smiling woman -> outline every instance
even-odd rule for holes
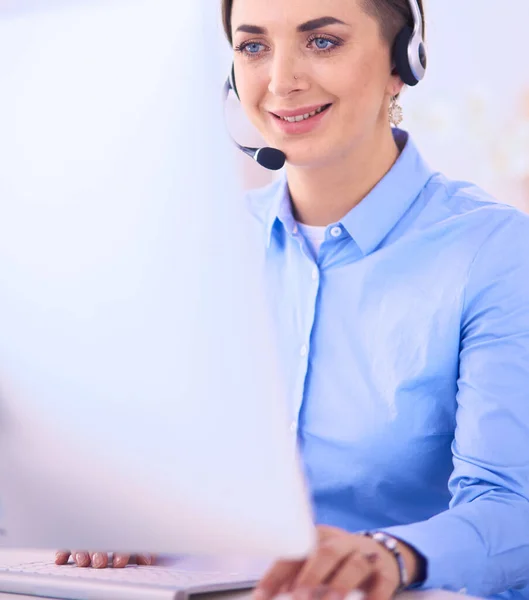
[[[286,590],[305,600],[315,595],[326,600],[340,600],[350,589],[363,589],[371,600],[385,600],[404,587],[444,588],[480,596],[529,599],[529,314],[529,218],[499,203],[472,184],[450,180],[428,167],[408,133],[399,129],[398,97],[404,86],[418,84],[426,73],[425,22],[422,1],[412,0],[222,0],[224,28],[234,51],[233,82],[242,109],[269,145],[287,156],[284,176],[269,187],[248,194],[248,206],[264,230],[271,298],[290,401],[291,414],[312,495],[321,544],[306,561],[275,564],[255,593],[262,600]]]
[[[263,136],[272,146],[280,148],[287,155],[289,163],[301,166],[327,162],[338,156],[344,157],[359,151],[367,136],[380,138],[380,168],[389,168],[396,158],[396,147],[386,123],[390,99],[400,92],[403,84],[397,76],[391,76],[389,46],[380,42],[378,22],[353,2],[349,3],[354,10],[344,4],[332,15],[320,15],[305,8],[306,19],[287,20],[288,6],[277,6],[277,12],[271,12],[263,4],[256,14],[251,2],[235,0],[229,21],[233,26],[232,40],[235,51],[235,74],[238,90],[245,112]],[[309,145],[301,134],[310,134],[318,130],[318,145]],[[295,103],[290,93],[294,82],[298,92]],[[343,77],[348,70],[352,76]]]

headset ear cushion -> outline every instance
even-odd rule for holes
[[[230,80],[232,88],[238,99],[240,100],[239,94],[237,88],[235,77],[235,67],[233,63],[232,65],[230,77]]]
[[[413,31],[410,26],[406,25],[399,33],[396,38],[393,51],[393,58],[397,72],[404,83],[410,86],[414,86],[418,84],[418,81],[411,69],[408,54],[409,45],[413,35]]]

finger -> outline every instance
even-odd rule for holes
[[[359,552],[353,552],[342,564],[340,568],[331,579],[328,584],[332,591],[343,592],[348,592],[359,589],[370,579],[377,570],[378,560],[376,561],[372,558],[364,555]]]
[[[302,567],[305,561],[279,561],[266,573],[256,588],[253,595],[253,600],[268,600],[277,595],[283,586],[290,586]]]
[[[365,600],[367,599],[365,591],[359,590],[352,590],[354,591],[344,592],[330,591],[326,593],[322,600]]]
[[[96,552],[90,554],[92,568],[100,569],[107,568],[108,564],[108,554],[105,552]]]
[[[127,554],[123,554],[115,553],[113,557],[113,562],[112,564],[114,568],[123,568],[127,566],[131,557],[131,556]]]
[[[294,589],[307,588],[313,589],[321,585],[325,584],[328,579],[341,568],[342,563],[350,556],[352,549],[352,538],[349,537],[345,538],[341,537],[327,540],[321,543],[314,554],[306,561],[296,578],[294,584]]]
[[[156,559],[154,555],[146,554],[141,554],[137,555],[136,560],[137,564],[143,566],[150,566],[155,564],[156,560]]]
[[[391,600],[395,594],[397,588],[394,583],[386,578],[382,577],[375,577],[371,586],[367,590],[365,600]]]
[[[85,568],[90,566],[91,562],[89,553],[88,552],[80,551],[76,551],[74,552],[73,553],[73,557],[76,564],[79,567]]]
[[[323,595],[322,600],[353,600],[353,597],[351,593],[348,594],[344,592],[339,592],[335,590],[331,590],[328,588],[326,588],[326,593]]]
[[[55,557],[55,564],[58,565],[63,565],[67,564],[71,555],[72,554],[68,551],[57,551]]]
[[[388,600],[394,596],[400,584],[400,575],[392,557],[376,556],[376,558],[372,559],[377,568],[375,572],[370,586],[366,588],[367,592],[366,599],[379,600]],[[391,560],[384,560],[384,558],[391,558]]]

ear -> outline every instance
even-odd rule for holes
[[[387,94],[393,97],[401,93],[405,85],[399,75],[395,66],[392,64],[392,71],[388,83],[386,90]]]

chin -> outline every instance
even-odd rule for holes
[[[339,166],[343,168],[344,162],[347,162],[349,157],[357,150],[360,144],[360,136],[353,132],[346,136],[319,136],[315,136],[293,142],[279,143],[275,146],[286,154],[288,164],[294,167],[318,169]]]
[[[279,148],[286,154],[288,165],[298,168],[321,168],[330,165],[338,159],[336,150],[327,150],[316,142],[306,142],[305,148],[288,148],[288,144]]]
[[[287,165],[293,167],[303,169],[317,168],[323,166],[327,162],[324,157],[318,156],[309,155],[303,156],[303,155],[288,153],[286,153],[287,159]]]

